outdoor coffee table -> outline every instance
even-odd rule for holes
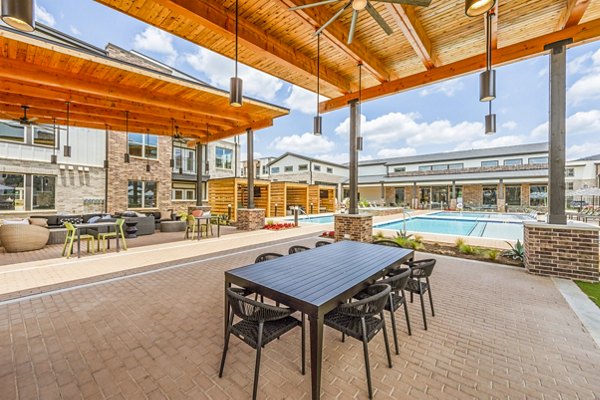
[[[117,230],[117,225],[116,221],[112,222],[107,222],[85,223],[76,224],[72,225],[76,228],[77,236],[77,257],[80,258],[80,251],[81,247],[80,236],[80,228],[89,228],[102,227],[106,226],[109,227],[113,227]],[[116,249],[118,253],[120,251],[119,240],[119,236],[117,233],[116,240]]]
[[[405,249],[350,241],[343,241],[329,245],[255,264],[231,270],[225,272],[225,289],[233,284],[241,286],[308,315],[310,323],[310,346],[312,399],[320,399],[321,368],[323,339],[323,321],[324,315],[383,276],[391,269],[413,258],[414,251]],[[227,296],[225,296],[224,326],[226,330],[229,307]]]

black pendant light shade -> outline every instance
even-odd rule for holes
[[[170,168],[173,168],[174,166],[174,160],[172,157],[170,160]]]
[[[65,145],[63,151],[64,149],[63,153],[64,157],[71,157],[71,146],[69,145]]]
[[[234,107],[241,107],[243,103],[243,83],[241,78],[236,76],[230,78],[230,105]],[[236,68],[237,69],[237,64]]]
[[[149,164],[147,164],[146,167],[146,172],[150,172],[151,170],[151,168]]]
[[[31,32],[35,30],[34,8],[35,10],[34,0],[2,0],[1,5],[1,19],[8,25],[20,31],[27,32]]]
[[[321,136],[322,134],[322,117],[319,115],[318,115],[314,117],[314,130],[313,132],[315,136]]]
[[[496,133],[496,114],[489,114],[485,116],[485,134],[487,135],[491,135],[495,133]]]
[[[70,143],[70,102],[65,103],[67,107],[67,111],[66,132],[66,143],[64,147],[63,152],[64,157],[71,157],[71,147],[69,143]]]
[[[127,111],[125,111],[126,121],[126,131],[125,133],[127,141],[128,139],[128,125],[129,119],[128,121],[129,116],[129,112]],[[129,152],[125,152],[127,153],[124,153],[124,163],[130,163],[130,156]]]
[[[496,71],[492,69],[484,71],[480,75],[480,102],[486,102],[494,100],[496,97]]]
[[[474,17],[479,16],[484,14],[492,8],[495,4],[497,0],[465,0],[465,14],[470,17]]]
[[[124,153],[124,163],[130,163],[130,157],[129,153]]]
[[[52,154],[51,157],[51,164],[57,164],[57,156],[56,154]]]

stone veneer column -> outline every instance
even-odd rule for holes
[[[559,277],[563,278],[597,282],[600,277],[600,242],[599,238],[600,228],[591,225],[580,223],[575,223],[564,225],[549,224],[541,222],[526,222],[524,226],[525,266],[530,273],[538,275]]]
[[[336,214],[334,217],[334,221],[335,241],[348,240],[371,243],[373,241],[372,237],[373,227],[373,220],[371,215],[363,214]]]
[[[265,223],[265,209],[252,209],[242,208],[237,210],[237,230],[251,231],[258,230],[263,228]]]

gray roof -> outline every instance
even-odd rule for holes
[[[529,178],[543,178],[548,176],[548,169],[532,169],[530,170],[489,171],[485,172],[465,173],[448,174],[416,175],[390,177],[386,175],[376,175],[358,176],[358,184],[398,183],[411,183],[415,182],[419,183],[441,181],[467,181],[491,179]]]
[[[269,163],[268,166],[270,166],[275,163],[288,156],[292,156],[314,162],[330,165],[335,166],[341,168],[348,169],[348,166],[327,161],[314,158],[290,152],[287,152],[282,155],[278,157],[274,160]]]
[[[496,157],[535,153],[541,153],[548,152],[548,143],[544,142],[540,143],[525,144],[514,146],[507,146],[491,148],[466,150],[436,153],[420,155],[373,160],[359,162],[360,166],[384,164],[388,165],[407,164],[411,164],[427,162],[435,162],[461,160],[477,158]]]
[[[595,161],[600,160],[600,154],[595,154],[597,155],[593,155],[585,157],[575,160],[576,161]]]

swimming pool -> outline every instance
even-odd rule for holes
[[[448,217],[454,219],[458,218],[465,219],[483,219],[503,221],[521,221],[532,220],[531,216],[527,214],[511,213],[483,212],[463,212],[443,211],[427,214],[427,216],[444,217]]]
[[[299,222],[302,223],[307,223],[305,222],[311,223],[322,224],[333,223],[334,219],[333,215],[328,215],[324,216],[304,217],[299,217]],[[286,221],[292,221],[295,219],[291,218],[286,218]]]

